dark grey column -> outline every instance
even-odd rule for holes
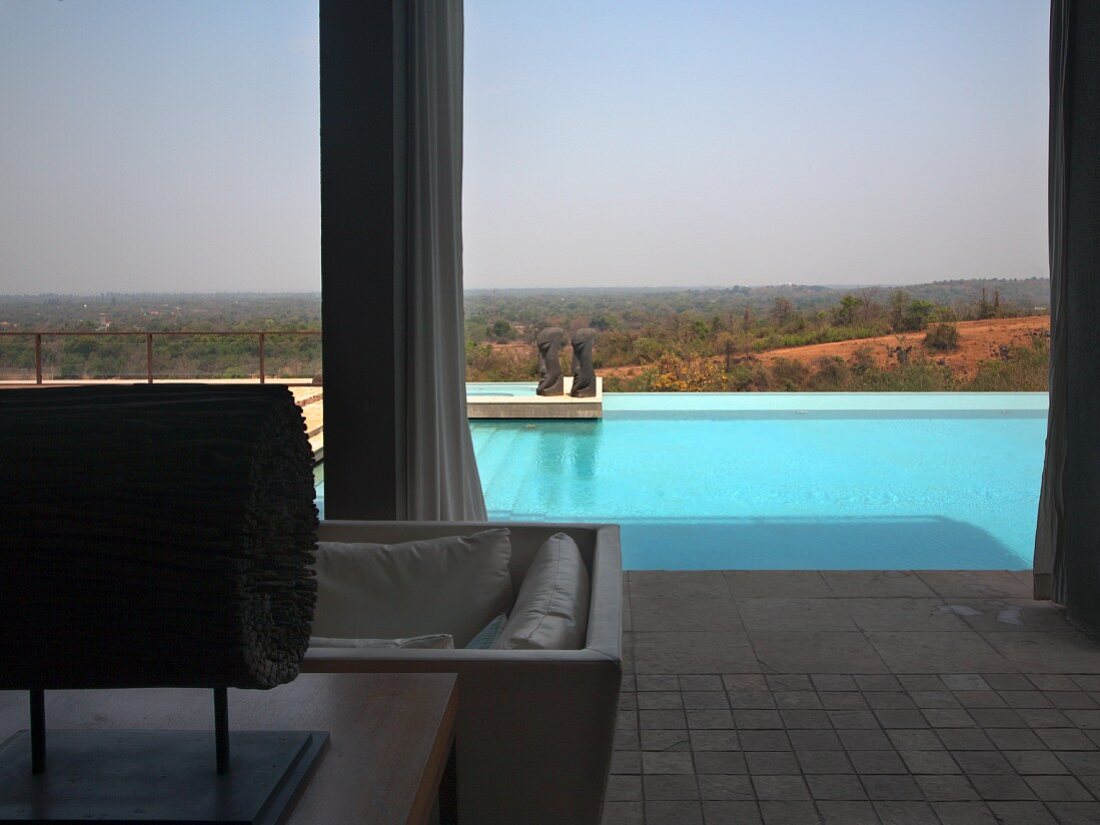
[[[1065,601],[1071,618],[1090,629],[1100,631],[1100,322],[1100,112],[1100,2],[1056,2],[1069,17],[1064,91],[1065,161],[1064,225],[1061,229],[1064,244],[1063,307],[1065,322],[1056,326],[1052,335],[1064,334],[1066,347],[1065,440],[1065,462],[1061,485],[1063,538],[1062,545]]]
[[[326,517],[344,519],[400,519],[405,513],[405,363],[403,342],[405,239],[405,5],[403,1],[320,0],[322,329],[323,337]]]

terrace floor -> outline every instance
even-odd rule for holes
[[[1100,820],[1100,646],[1067,624],[1060,609],[1031,599],[1030,574],[1003,572],[706,571],[626,573],[625,655],[627,662],[604,825],[810,825],[814,823],[909,825],[1076,825]]]

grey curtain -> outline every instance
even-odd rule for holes
[[[1045,459],[1039,505],[1034,557],[1034,595],[1036,599],[1050,599],[1064,604],[1066,600],[1065,562],[1063,549],[1064,537],[1064,505],[1063,484],[1066,461],[1067,438],[1068,315],[1065,304],[1068,278],[1066,247],[1067,223],[1067,124],[1070,101],[1069,76],[1069,61],[1072,38],[1071,24],[1074,0],[1051,0],[1050,77],[1048,188],[1048,234],[1051,287],[1051,325],[1048,422]]]
[[[419,520],[484,520],[486,511],[466,414],[461,210],[462,166],[463,6],[461,0],[408,0],[408,141],[406,329],[408,463],[407,468],[407,516]]]

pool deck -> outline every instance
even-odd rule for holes
[[[324,456],[324,443],[323,420],[324,410],[323,393],[321,387],[296,387],[291,389],[297,404],[301,407],[311,448],[316,462],[322,461]]]
[[[625,573],[624,643],[626,667],[604,825],[781,825],[882,823],[886,825],[1075,824],[1100,822],[1100,646],[1069,625],[1058,607],[1032,600],[1030,574],[1004,571],[756,571],[634,572]]]

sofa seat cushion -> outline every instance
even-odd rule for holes
[[[497,649],[575,650],[583,648],[586,637],[590,590],[589,574],[574,539],[563,533],[557,533],[546,540],[533,561],[521,587],[508,622],[493,646]]]
[[[511,551],[508,529],[491,529],[468,536],[455,536],[390,545],[367,543],[319,542],[316,559],[318,594],[311,635],[318,637],[389,639],[443,633],[452,635],[455,647],[463,647],[493,618],[508,608],[512,594],[509,566]]]
[[[453,637],[448,634],[430,634],[408,638],[386,639],[329,638],[323,637],[310,637],[310,648],[339,648],[374,649],[454,649]]]

